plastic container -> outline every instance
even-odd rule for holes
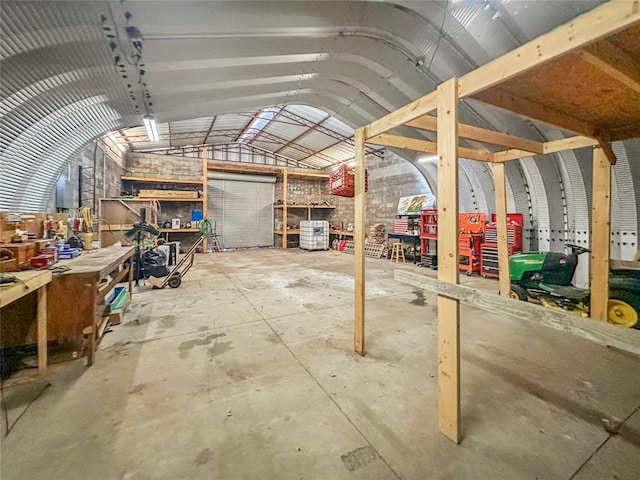
[[[201,221],[203,218],[203,214],[202,210],[198,209],[194,209],[191,213],[191,218],[192,222],[194,222]]]
[[[310,250],[329,250],[329,226],[328,221],[300,221],[300,240],[299,245],[301,249]]]

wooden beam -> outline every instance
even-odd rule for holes
[[[610,131],[610,141],[619,141],[634,138],[640,137],[640,123],[634,123],[636,124],[631,124],[620,127],[614,128]]]
[[[498,249],[499,277],[499,291],[502,296],[509,296],[510,290],[510,276],[508,246],[507,217],[507,205],[505,163],[498,163],[493,166],[495,192],[496,214]]]
[[[354,210],[355,231],[354,235],[355,251],[355,293],[354,304],[355,306],[354,345],[355,352],[363,356],[365,352],[365,257],[364,253],[365,241],[365,141],[363,128],[358,128],[355,132],[354,140],[355,142],[355,189]]]
[[[558,140],[546,142],[543,144],[544,148],[544,154],[556,153],[562,151],[580,148],[591,147],[599,144],[596,139],[580,136],[576,136]],[[507,150],[494,153],[494,162],[498,163],[532,156],[530,152],[519,150]]]
[[[365,140],[411,121],[436,109],[437,97],[437,91],[433,91],[428,94],[394,111],[364,127],[364,132]]]
[[[283,203],[282,210],[283,225],[282,236],[282,248],[287,250],[288,246],[288,173],[286,168],[282,168],[283,186],[283,190],[282,199]]]
[[[203,219],[208,217],[208,148],[205,144],[202,147],[202,174],[203,182],[202,186],[203,198],[202,213]],[[202,244],[202,253],[207,253],[208,249],[208,239],[205,237]]]
[[[329,173],[308,173],[292,171],[287,171],[288,177],[292,179],[294,178],[298,179],[311,180],[320,181],[329,179],[330,175]]]
[[[427,291],[457,299],[473,306],[501,316],[508,316],[520,321],[534,322],[543,326],[585,338],[598,344],[615,347],[621,350],[640,355],[640,331],[633,329],[628,329],[583,317],[556,309],[546,308],[535,304],[507,298],[474,288],[440,281],[414,272],[399,269],[394,271],[395,280]]]
[[[470,72],[459,79],[459,92],[460,98],[471,96],[540,65],[602,38],[633,24],[640,21],[640,9],[637,0],[633,1],[622,0],[607,2],[535,39]]]
[[[366,142],[389,147],[399,148],[429,153],[437,153],[437,144],[433,142],[394,135],[388,134],[380,134],[371,138]],[[459,147],[458,152],[462,158],[486,162],[493,162],[493,153],[486,151],[480,151],[467,148]]]
[[[496,106],[500,108],[568,130],[587,136],[593,136],[595,128],[593,125],[543,105],[502,90],[495,88],[490,90],[478,93],[473,98],[480,101]]]
[[[458,230],[458,98],[457,79],[453,78],[438,86],[437,111],[439,128],[437,134],[438,172],[437,176],[438,190],[438,279],[456,284],[459,280],[458,263],[459,253]],[[460,367],[459,300],[439,294],[437,304],[438,386],[438,425],[441,432],[457,444],[461,439],[460,410]]]
[[[272,175],[277,175],[281,173],[282,169],[281,167],[263,166],[248,164],[240,164],[240,162],[210,161],[208,162],[209,170],[224,171],[242,173],[254,173]]]
[[[493,131],[461,123],[458,126],[458,133],[460,137],[478,141],[489,144],[503,146],[527,151],[540,154],[543,153],[543,143],[503,133]],[[404,124],[407,126],[424,130],[435,132],[437,131],[437,119],[430,115],[425,115]]]
[[[622,50],[609,42],[605,41],[601,41],[585,48],[581,53],[581,57],[586,61],[607,75],[636,92],[640,93],[640,73],[636,67],[637,61],[628,55]]]
[[[606,322],[608,318],[609,274],[610,246],[611,183],[611,165],[603,149],[596,146],[593,151],[592,223],[591,240],[591,266],[590,270],[591,282],[590,316],[594,319]]]
[[[602,150],[604,154],[610,163],[611,165],[615,165],[617,161],[616,155],[612,148],[610,141],[610,135],[607,133],[596,132],[596,138],[598,142],[598,145]]]
[[[545,142],[544,147],[544,153],[547,154],[573,149],[589,147],[594,146],[598,144],[597,140],[588,137],[580,136],[571,137],[557,140]]]

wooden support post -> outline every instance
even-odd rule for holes
[[[607,322],[608,318],[609,279],[610,241],[611,177],[611,165],[603,149],[599,147],[593,147],[593,182],[592,205],[591,258],[590,272],[591,278],[591,285],[590,316],[594,319]]]
[[[502,296],[509,296],[510,290],[510,280],[509,261],[508,244],[507,221],[506,175],[504,163],[498,163],[493,165],[495,195],[496,211],[498,249],[499,277],[499,291]]]
[[[364,253],[365,231],[365,145],[364,130],[360,128],[355,131],[354,142],[355,140],[355,187],[354,212],[355,230],[354,234],[355,252],[355,294],[354,303],[355,307],[354,328],[354,351],[360,355],[364,355],[365,351],[365,257]]]
[[[458,89],[457,78],[453,78],[438,86],[437,108],[438,190],[438,279],[455,284],[459,283],[458,260],[459,253],[458,232]],[[438,355],[438,424],[440,431],[456,443],[461,441],[460,416],[460,368],[459,333],[459,300],[443,295],[438,295],[438,318],[437,333]]]
[[[48,356],[47,347],[47,286],[45,285],[37,289],[37,344],[38,372],[40,377],[44,377],[47,372],[47,354]]]
[[[203,219],[207,218],[208,210],[208,150],[207,146],[203,146],[202,157],[202,174],[203,178],[202,193],[203,197],[202,198],[202,213]],[[202,253],[207,253],[208,249],[208,239],[205,237],[202,244]]]
[[[288,187],[288,173],[286,168],[283,168],[283,193],[282,195],[283,199],[282,216],[283,220],[282,241],[282,248],[287,250],[287,245],[288,241],[287,236],[288,226],[287,228],[288,218],[288,214],[287,205],[288,201],[287,197]]]

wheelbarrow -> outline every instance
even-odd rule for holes
[[[202,234],[199,238],[183,257],[170,271],[165,277],[161,278],[150,276],[146,279],[154,288],[161,289],[167,286],[167,285],[172,288],[178,288],[181,284],[183,278],[193,265],[196,251],[198,247],[202,244],[203,240],[209,236]]]

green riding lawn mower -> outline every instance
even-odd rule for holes
[[[578,262],[578,256],[591,250],[572,244],[565,245],[572,250],[570,254],[550,252],[530,252],[511,255],[509,260],[511,287],[510,297],[526,301],[530,298],[536,299],[546,307],[575,312],[587,317],[589,313],[590,290],[573,287],[572,281]],[[640,329],[640,261],[610,261],[608,323]]]

